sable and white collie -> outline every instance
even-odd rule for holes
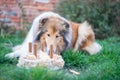
[[[27,36],[22,44],[22,45],[15,46],[13,49],[13,52],[5,55],[7,57],[11,58],[18,57],[24,54],[27,54],[28,52],[28,44],[29,42],[33,42],[33,43],[39,40],[41,36],[42,37],[45,37],[47,40],[47,36],[44,36],[43,34],[50,31],[50,30],[48,29],[57,28],[51,31],[55,32],[51,35],[56,34],[56,32],[57,30],[57,34],[61,37],[59,41],[57,41],[57,39],[55,39],[54,41],[56,40],[56,42],[57,42],[61,41],[62,39],[63,45],[63,49],[62,49],[59,51],[66,50],[66,49],[73,48],[75,50],[84,50],[88,52],[88,53],[92,55],[93,54],[94,54],[98,53],[101,49],[102,48],[95,40],[95,36],[93,31],[91,27],[86,20],[85,22],[78,24],[79,23],[75,23],[65,19],[66,18],[62,17],[56,13],[50,12],[46,12],[44,13],[43,13],[34,19],[32,26]],[[45,41],[49,44],[50,39]],[[61,45],[57,43],[56,44],[59,45],[61,48]],[[47,50],[49,50],[48,48]]]
[[[39,35],[37,39],[38,41],[40,38],[40,43],[43,43],[43,41],[46,45],[48,53],[49,51],[50,45],[53,45],[54,49],[53,51],[56,52],[57,48],[59,48],[59,51],[57,52],[62,52],[64,50],[71,48],[75,50],[84,50],[91,54],[91,55],[94,54],[98,53],[101,49],[101,46],[97,43],[95,41],[95,36],[93,31],[91,27],[87,21],[84,22],[80,24],[69,21],[69,23],[67,23],[63,21],[63,22],[58,18],[52,17],[48,17],[44,22],[44,26],[42,30],[43,30]],[[65,37],[68,36],[70,37]],[[73,34],[70,34],[71,33]]]

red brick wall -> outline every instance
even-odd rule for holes
[[[31,22],[32,24],[33,19],[37,16],[42,12],[49,11],[53,11],[54,9],[55,4],[56,4],[60,1],[58,0],[49,0],[49,2],[47,3],[37,2],[40,0],[0,0],[0,23],[5,23],[3,24],[7,25],[11,27],[14,27],[20,29],[21,29],[25,26],[27,26],[24,24],[30,25]]]

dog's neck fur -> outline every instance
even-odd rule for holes
[[[80,24],[72,22],[70,22],[71,27],[73,31],[72,32],[72,42],[71,46],[73,49],[76,43],[76,41],[78,37],[78,29],[80,25]]]

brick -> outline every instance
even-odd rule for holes
[[[50,3],[54,4],[59,3],[59,0],[50,0]]]
[[[4,15],[0,15],[0,18],[5,18],[5,16]]]
[[[3,3],[8,4],[12,4],[10,5],[15,4],[16,4],[16,1],[14,0],[7,0]]]
[[[41,10],[45,11],[44,10],[54,11],[52,10],[54,9],[52,4],[46,4],[44,5],[42,4],[38,6],[25,6],[22,8],[27,8],[32,9]]]
[[[32,5],[33,1],[34,0],[19,0],[19,2],[23,5]]]
[[[12,21],[17,23],[21,21],[19,17],[15,16],[9,16],[9,17],[11,20]]]
[[[0,5],[2,5],[6,3],[6,0],[1,0],[0,3]]]
[[[18,22],[16,23],[20,22],[20,18],[16,16],[7,16],[8,19],[9,18],[11,21],[16,22]],[[4,18],[2,19],[6,18],[5,16],[1,15],[0,14],[0,18]]]
[[[30,9],[26,8],[25,10],[24,8],[25,14],[29,16],[30,15],[31,16],[38,15],[40,12],[38,10],[34,9]]]

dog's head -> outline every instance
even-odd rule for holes
[[[47,35],[49,33],[51,36],[50,37],[46,35],[46,37],[45,35],[47,45],[49,46],[49,44],[53,44],[52,41],[57,44],[54,45],[58,44],[56,43],[60,41],[57,39],[63,39],[63,41],[65,44],[65,45],[67,49],[70,45],[72,35],[70,34],[72,33],[71,28],[69,24],[69,23],[64,20],[57,17],[46,17],[48,18],[43,18],[43,19],[39,21],[39,31],[40,29],[39,33],[36,38],[35,41],[39,41],[39,40],[45,32]],[[57,38],[54,36],[61,36],[61,38]],[[53,37],[54,39],[55,40],[52,39]]]
[[[46,44],[46,46],[44,48],[48,49],[47,50],[48,53],[50,51],[50,47],[52,44],[53,48],[53,52],[55,53],[59,53],[58,54],[63,51],[66,47],[68,43],[67,42],[65,38],[64,40],[64,38],[60,33],[60,32],[57,28],[53,26],[54,27],[51,27],[47,28],[46,32],[44,32],[40,38],[40,43],[42,44]]]

